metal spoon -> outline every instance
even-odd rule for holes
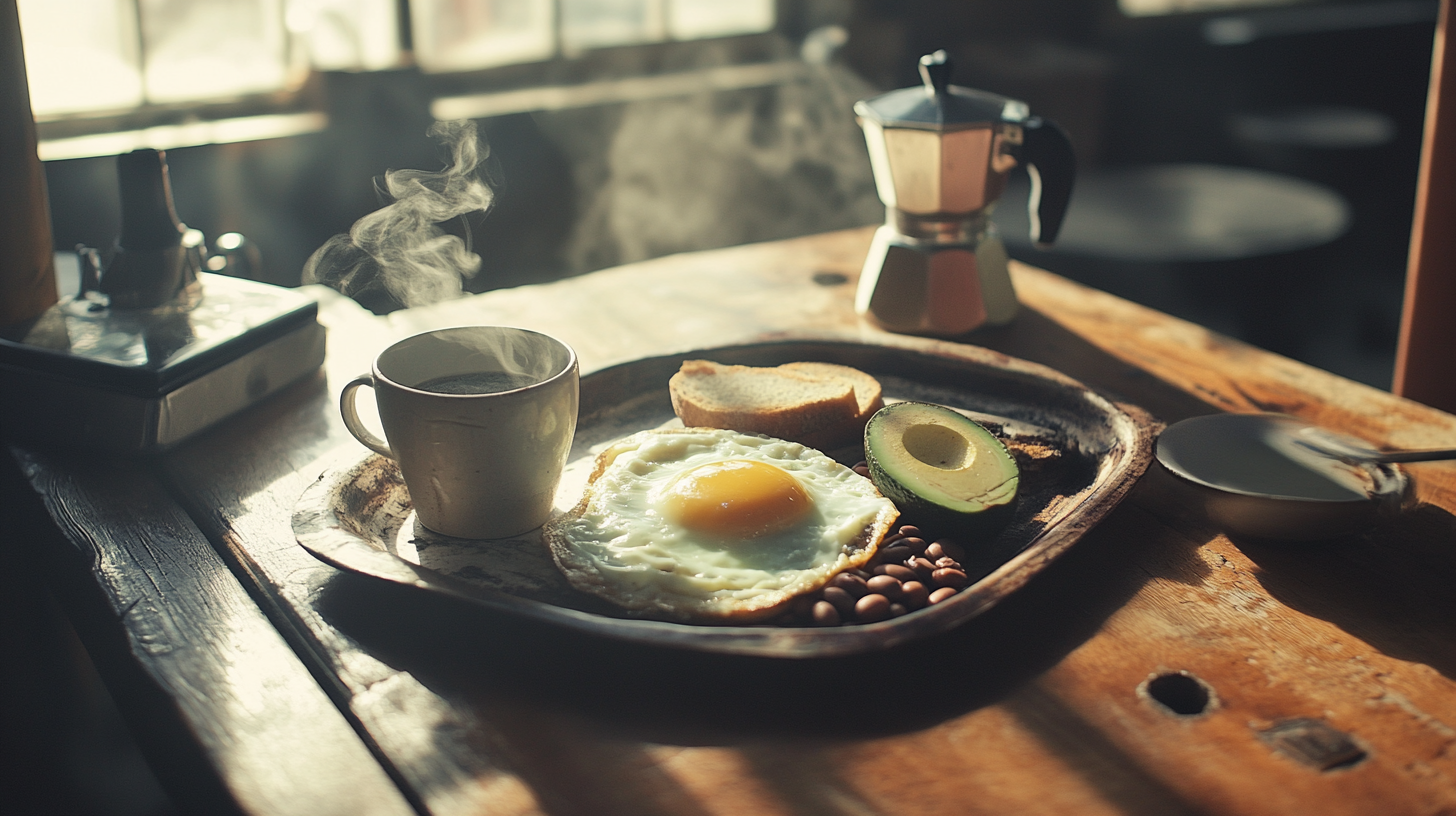
[[[1456,449],[1397,450],[1391,451],[1377,449],[1362,440],[1315,426],[1310,425],[1296,431],[1296,444],[1322,454],[1348,462],[1393,463],[1405,463],[1456,459]]]
[[[1156,445],[1156,459],[1201,501],[1209,517],[1229,531],[1251,537],[1290,540],[1316,540],[1354,532],[1399,509],[1410,485],[1404,473],[1389,463],[1456,457],[1456,451],[1382,452],[1357,439],[1321,429],[1294,417],[1277,414],[1224,414],[1191,418],[1165,428]]]

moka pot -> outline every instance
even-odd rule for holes
[[[855,104],[855,111],[866,138],[879,197],[886,206],[886,223],[876,231],[859,283],[855,309],[890,331],[952,337],[983,326],[1004,324],[1013,318],[1018,304],[1009,276],[1007,253],[989,217],[1014,167],[1025,166],[1031,181],[1030,209],[1031,239],[1043,247],[1054,241],[1066,211],[1075,173],[1075,157],[1065,133],[1051,121],[1032,116],[1025,102],[950,84],[951,63],[943,50],[920,58],[923,86],[896,90]]]

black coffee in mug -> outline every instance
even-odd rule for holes
[[[480,394],[502,392],[522,388],[536,383],[540,379],[525,374],[505,372],[469,372],[433,378],[414,387],[419,389],[444,394]]]

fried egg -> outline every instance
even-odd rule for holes
[[[789,441],[719,429],[692,428],[643,431],[612,445],[600,454],[583,498],[573,510],[548,524],[545,533],[556,563],[575,588],[606,599],[634,613],[680,620],[753,620],[771,615],[795,596],[817,589],[839,572],[869,561],[899,511],[869,481],[814,449]]]

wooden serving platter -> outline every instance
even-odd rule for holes
[[[1020,496],[1013,521],[991,540],[967,542],[970,586],[943,603],[882,622],[826,628],[777,625],[696,625],[635,618],[602,600],[573,590],[556,568],[538,532],[509,540],[471,541],[436,535],[417,524],[403,480],[392,460],[349,452],[302,494],[291,522],[299,543],[317,558],[338,568],[518,615],[608,637],[700,651],[800,658],[837,656],[877,650],[948,629],[981,613],[1034,577],[1115,507],[1150,463],[1157,424],[1141,409],[1113,403],[1058,371],[980,348],[913,338],[888,338],[882,343],[795,337],[754,344],[704,349],[629,362],[583,375],[578,429],[556,504],[558,513],[576,504],[597,451],[622,435],[675,423],[666,383],[684,359],[708,359],[727,364],[772,365],[795,361],[823,361],[854,366],[880,379],[887,401],[912,400],[940,403],[964,412],[1007,441],[1013,452],[1036,451],[1036,456],[1018,456],[1023,467]],[[849,465],[863,457],[858,446],[826,453]]]

